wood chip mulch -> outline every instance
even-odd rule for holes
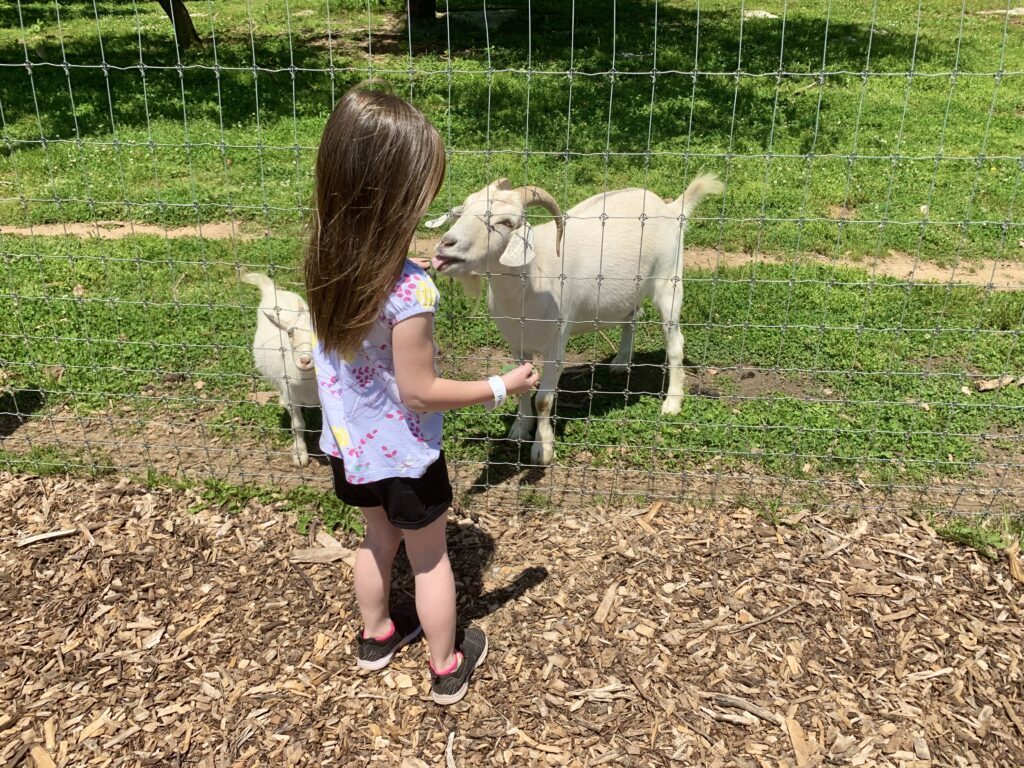
[[[777,530],[747,508],[708,512],[660,502],[644,509],[567,508],[522,516],[468,508],[449,527],[451,550],[460,586],[461,613],[487,628],[492,650],[462,703],[444,711],[429,702],[424,645],[407,648],[385,673],[355,674],[352,641],[357,625],[348,553],[354,537],[298,536],[293,520],[275,508],[254,506],[237,515],[190,511],[197,499],[188,491],[152,491],[125,480],[44,479],[0,474],[0,766],[458,766],[903,766],[1021,766],[1024,762],[1024,587],[1007,566],[941,540],[925,523],[881,512],[859,517],[806,513]],[[408,572],[396,579],[396,600],[408,595]]]

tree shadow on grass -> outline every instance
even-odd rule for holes
[[[869,26],[796,14],[786,19],[784,42],[780,20],[745,22],[740,40],[740,12],[702,11],[659,5],[657,19],[657,76],[652,98],[655,29],[653,1],[618,2],[617,20],[610,0],[577,5],[575,20],[567,3],[533,3],[532,48],[527,51],[526,2],[506,4],[520,12],[515,19],[487,30],[459,13],[430,27],[413,24],[414,99],[437,121],[451,119],[460,148],[486,142],[498,148],[514,140],[519,149],[528,124],[531,147],[543,150],[601,151],[608,147],[619,152],[666,146],[684,149],[690,139],[709,139],[719,147],[766,146],[774,127],[776,142],[789,132],[806,145],[815,137],[817,152],[828,151],[833,129],[819,113],[818,100],[779,85],[779,99],[765,98],[765,81],[775,90],[775,77],[813,84],[824,60],[827,71],[858,74],[866,68]],[[98,36],[50,37],[27,52],[33,68],[0,68],[0,91],[9,135],[16,139],[106,137],[117,128],[148,129],[163,120],[179,125],[206,120],[215,126],[271,129],[277,123],[325,116],[339,93],[365,76],[368,55],[350,42],[366,30],[352,29],[330,50],[322,39],[226,29],[218,31],[217,41],[188,50],[179,73],[173,35],[142,35],[127,26]],[[897,72],[948,58],[948,51],[910,35],[891,32],[871,37],[871,67]],[[408,56],[408,31],[401,22],[373,36],[378,68],[388,69],[386,56]],[[12,39],[0,45],[0,63],[23,63],[26,53],[19,41]],[[453,70],[450,83],[445,60],[450,39],[452,58],[481,62],[474,72]],[[397,70],[385,75],[403,86],[410,77]],[[219,132],[206,138],[199,126],[191,141],[220,140]],[[489,57],[494,76],[481,74]],[[835,74],[828,78],[852,78],[857,74]],[[65,72],[63,59],[75,65]]]

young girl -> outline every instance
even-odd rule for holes
[[[474,404],[499,405],[507,395],[529,392],[539,378],[529,363],[484,381],[462,382],[436,376],[433,322],[440,294],[429,276],[406,258],[415,227],[440,189],[445,173],[445,153],[439,134],[418,110],[392,94],[357,86],[341,99],[327,122],[317,156],[312,232],[306,255],[305,281],[317,341],[314,354],[324,425],[320,446],[330,458],[336,493],[344,503],[360,508],[365,519],[365,536],[355,558],[354,585],[363,627],[358,639],[357,666],[371,671],[384,668],[398,650],[424,632],[429,648],[433,700],[441,705],[455,703],[465,695],[470,677],[486,656],[487,642],[483,631],[472,626],[457,634],[455,585],[446,547],[446,514],[453,498],[442,448],[442,412]],[[403,539],[415,579],[415,611],[388,604],[393,559]]]

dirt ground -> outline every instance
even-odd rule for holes
[[[994,515],[1016,512],[1024,502],[1024,459],[1017,450],[998,449],[999,441],[986,442],[986,458],[963,476],[886,483],[847,475],[807,473],[800,477],[773,476],[754,462],[727,463],[723,457],[709,456],[702,464],[668,465],[655,445],[637,461],[636,450],[623,448],[623,461],[596,456],[574,445],[572,460],[562,458],[546,469],[530,466],[530,445],[494,439],[489,446],[489,461],[454,459],[450,461],[459,500],[503,510],[543,509],[597,503],[619,506],[637,499],[678,501],[718,509],[734,504],[779,508],[784,512],[824,506],[835,512],[882,511],[892,514],[930,510],[945,514]],[[235,483],[290,488],[300,483],[328,490],[331,476],[317,447],[318,432],[306,433],[312,462],[304,468],[293,466],[289,444],[275,440],[249,425],[224,421],[224,401],[195,398],[187,411],[162,410],[150,413],[127,404],[83,415],[65,406],[0,426],[0,446],[12,456],[53,446],[78,457],[72,470],[110,469],[121,475],[141,478],[150,473],[200,482],[211,477]],[[772,391],[806,397],[816,384],[756,369],[734,370],[694,369],[688,377],[690,396],[725,399],[758,397]],[[187,383],[156,385],[155,397],[173,397],[177,386],[192,387]],[[1006,432],[1004,443],[1021,446],[1020,434]],[[463,375],[472,370],[473,356],[459,363]],[[287,434],[285,411],[280,409],[282,435]],[[562,381],[572,380],[571,367]],[[478,357],[487,361],[486,350]]]
[[[1024,290],[1024,263],[1006,260],[989,260],[959,264],[955,266],[942,266],[907,253],[890,251],[883,258],[859,260],[810,254],[801,255],[800,262],[818,262],[832,266],[851,267],[863,270],[871,276],[882,276],[922,283],[932,282],[990,287],[994,290]],[[254,228],[239,221],[217,222],[173,228],[122,221],[97,221],[99,222],[38,225],[32,227],[0,226],[0,234],[24,236],[72,236],[84,238],[119,239],[132,235],[152,235],[174,239],[184,237],[202,237],[208,239],[254,240],[259,236]],[[713,271],[755,263],[777,264],[788,263],[786,256],[767,253],[749,254],[709,248],[687,247],[685,254],[685,269],[692,271]],[[429,260],[439,239],[416,237],[409,246],[417,260]],[[835,212],[834,219],[849,218],[843,213]]]
[[[601,766],[1020,766],[1024,760],[1024,594],[1006,559],[994,564],[938,538],[925,523],[891,514],[804,513],[777,530],[745,507],[710,511],[659,503],[634,509],[568,504],[548,513],[514,514],[480,501],[463,505],[450,524],[449,538],[459,586],[461,616],[485,626],[492,648],[465,701],[446,711],[429,702],[423,644],[408,648],[385,673],[355,674],[351,643],[357,626],[347,557],[325,565],[305,562],[308,547],[332,545],[323,535],[302,537],[282,511],[255,503],[237,516],[191,511],[193,492],[149,491],[126,480],[0,477],[0,766],[160,766]],[[392,599],[408,600],[409,576],[400,570]],[[25,537],[57,530],[60,538],[26,542]]]

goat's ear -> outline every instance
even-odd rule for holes
[[[289,327],[282,320],[277,312],[264,310],[263,313],[271,323],[283,331],[288,331]]]
[[[510,234],[508,243],[499,260],[502,265],[514,268],[527,266],[535,257],[534,242],[534,234],[532,226],[524,219],[523,224]]]
[[[496,180],[490,184],[488,188],[492,191],[504,191],[512,189],[512,185],[509,179],[503,177]]]

